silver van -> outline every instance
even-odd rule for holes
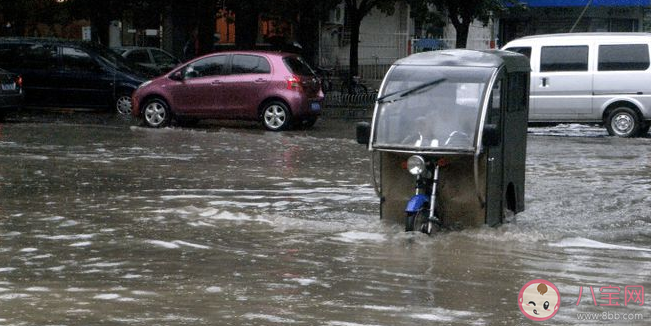
[[[531,65],[529,122],[572,122],[603,123],[611,136],[632,137],[647,135],[651,123],[651,75],[650,54],[651,34],[645,33],[574,33],[531,36],[513,40],[502,48],[529,56]]]

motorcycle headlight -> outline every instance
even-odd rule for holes
[[[425,170],[425,165],[426,165],[425,161],[422,156],[416,155],[410,156],[407,162],[407,166],[408,170],[411,174],[416,176],[422,174]]]

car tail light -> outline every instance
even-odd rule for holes
[[[16,85],[21,88],[22,88],[23,81],[22,76],[19,75],[16,79]]]
[[[300,90],[301,86],[301,82],[299,77],[294,75],[295,76],[287,77],[286,76],[287,85],[287,89],[292,90],[292,89],[299,90]]]

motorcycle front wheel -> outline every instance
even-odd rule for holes
[[[405,231],[408,232],[414,231],[416,230],[423,231],[423,225],[427,223],[428,217],[429,214],[427,210],[422,209],[414,213],[408,213],[405,217]]]

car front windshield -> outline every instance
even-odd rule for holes
[[[450,150],[455,149],[472,150],[486,85],[494,72],[492,68],[400,65],[391,70],[379,95],[373,144],[374,147],[404,148],[416,148],[420,150]]]

